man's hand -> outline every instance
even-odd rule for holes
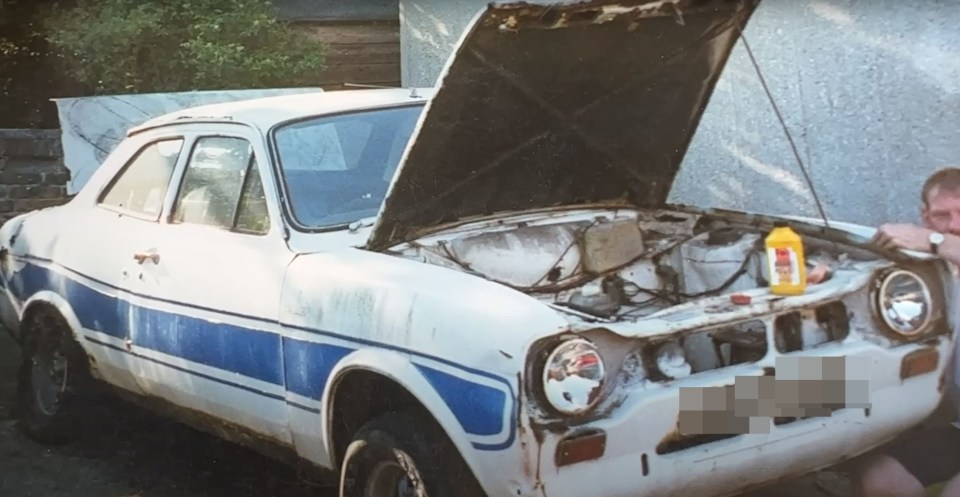
[[[934,231],[910,224],[885,224],[880,226],[873,240],[876,243],[885,248],[890,249],[896,248],[930,253],[930,244],[929,237]]]

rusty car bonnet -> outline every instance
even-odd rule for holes
[[[426,106],[368,241],[368,249],[384,249],[414,237],[421,230],[457,220],[503,212],[610,202],[646,207],[662,206],[710,96],[732,48],[760,0],[599,1],[570,4],[542,5],[524,3],[491,4],[473,20],[451,56],[437,86],[436,94]]]

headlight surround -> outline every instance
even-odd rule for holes
[[[587,339],[577,338],[562,342],[553,349],[544,362],[541,379],[543,396],[552,408],[561,413],[568,415],[577,415],[585,413],[594,408],[599,401],[602,390],[606,380],[606,371],[603,359],[595,345]]]
[[[886,275],[881,282],[877,294],[877,309],[881,318],[889,329],[900,336],[911,338],[921,334],[927,330],[933,319],[934,311],[934,302],[930,288],[924,279],[915,273],[907,270],[898,269]]]

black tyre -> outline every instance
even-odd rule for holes
[[[414,413],[403,412],[386,414],[369,422],[358,431],[346,451],[341,471],[340,497],[484,497],[483,492],[457,451],[444,434],[432,421]]]
[[[84,355],[72,337],[66,323],[60,315],[52,311],[43,310],[32,314],[22,325],[23,334],[22,359],[18,379],[18,426],[29,438],[43,443],[54,444],[65,443],[68,439],[70,418],[80,393],[89,379]]]

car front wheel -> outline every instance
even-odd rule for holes
[[[439,428],[415,414],[404,412],[383,415],[365,424],[355,435],[353,441],[347,448],[341,471],[340,497],[484,497],[482,492],[456,450]]]

